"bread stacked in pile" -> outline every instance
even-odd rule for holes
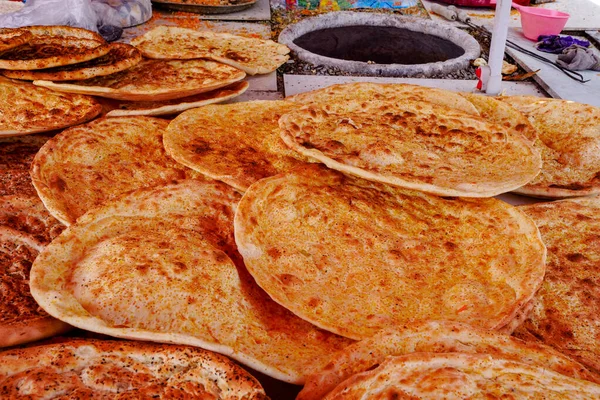
[[[0,353],[0,393],[3,397],[48,392],[137,396],[242,399],[267,397],[257,381],[233,361],[282,381],[304,386],[298,399],[421,398],[600,398],[597,254],[598,199],[589,196],[599,192],[595,146],[600,143],[600,109],[559,100],[522,97],[493,98],[406,85],[360,83],[334,86],[281,101],[259,101],[193,108],[170,120],[142,116],[104,117],[64,130],[41,144],[31,166],[32,185],[52,218],[53,236],[31,254],[21,270],[35,303],[52,321],[115,338],[111,340],[72,339]],[[493,197],[511,191],[547,198],[582,197],[515,207]],[[169,30],[135,41],[145,55],[159,54]],[[2,225],[21,232],[33,219],[13,226],[10,217]],[[51,388],[34,383],[43,376],[53,377]],[[564,112],[570,113],[570,126],[556,123]],[[6,242],[18,246],[17,234]],[[3,325],[10,330],[17,317]],[[51,332],[27,340],[55,335]]]

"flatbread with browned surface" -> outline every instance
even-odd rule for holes
[[[495,199],[470,199],[444,198],[351,177],[321,166],[313,165],[258,181],[249,188],[239,204],[235,219],[236,242],[248,269],[259,285],[275,300],[299,316],[324,329],[354,339],[364,339],[383,329],[419,320],[444,319],[466,322],[487,329],[500,329],[514,319],[519,310],[529,302],[541,284],[544,274],[545,249],[534,223],[514,207]]]
[[[283,114],[296,108],[295,104],[283,101],[255,101],[224,105],[215,105],[187,111],[176,118],[171,122],[164,136],[164,145],[167,153],[179,162],[214,179],[220,180],[243,192],[253,183],[260,179],[280,173],[305,163],[306,159],[286,147],[279,136],[278,120]]]
[[[407,100],[412,101],[423,101],[459,110],[472,115],[479,115],[477,108],[459,94],[451,91],[440,89],[408,84],[382,84],[367,82],[357,82],[346,84],[336,84],[324,88],[287,97],[286,100],[304,104],[316,103],[320,105],[328,112],[352,111],[356,112],[367,111],[376,103],[370,103],[374,100],[395,102]]]
[[[523,136],[501,126],[489,123],[482,118],[431,103],[400,100],[394,102],[372,100],[367,111],[357,112],[352,104],[348,107],[350,111],[343,111],[343,106],[331,112],[318,105],[311,105],[289,112],[280,118],[281,138],[290,148],[306,156],[320,161],[331,168],[371,180],[444,196],[481,197],[490,197],[519,188],[530,181],[539,173],[541,166],[541,157]]]
[[[3,52],[22,45],[27,43],[33,38],[33,34],[26,29],[22,28],[0,28],[0,54]]]
[[[50,139],[50,136],[34,135],[7,137],[0,138],[0,196],[13,195],[22,195],[37,196],[37,193],[31,182],[29,171],[35,155],[46,141]]]
[[[178,114],[189,109],[227,101],[243,94],[249,88],[249,83],[245,81],[240,81],[219,89],[187,97],[159,102],[159,101],[145,101],[132,102],[126,101],[108,100],[110,109],[106,114],[107,117],[129,116],[140,115],[152,116],[171,115]]]
[[[58,38],[37,37],[35,36],[27,43],[4,52],[0,54],[0,69],[17,70],[32,70],[56,67],[84,62],[100,57],[106,54],[110,51],[110,47],[106,42],[88,39],[82,39],[70,37]]]
[[[376,369],[353,376],[334,389],[324,400],[385,399],[458,399],[498,399],[502,398],[523,399],[580,399],[591,400],[600,398],[600,385],[587,381],[571,378],[549,370],[545,367],[532,365],[485,354],[443,353],[416,353],[407,355],[388,358]]]
[[[243,70],[249,75],[264,74],[274,71],[289,59],[288,54],[290,50],[287,46],[268,40],[238,36],[227,33],[218,33],[207,31],[198,31],[190,29],[170,26],[159,26],[132,40],[131,44],[135,46],[148,58],[165,59],[187,59],[206,58],[221,62]]]
[[[79,81],[56,83],[42,80],[32,82],[36,85],[63,92],[93,95],[121,100],[144,101],[160,101],[186,97],[224,87],[244,79],[245,73],[240,70],[221,63],[207,60],[185,60],[181,61],[145,60],[130,69],[106,76]]]
[[[51,314],[80,328],[119,337],[194,345],[225,354],[254,369],[281,380],[300,384],[308,374],[323,368],[329,354],[347,346],[352,341],[321,330],[294,315],[274,302],[258,287],[245,269],[233,239],[233,216],[240,195],[232,188],[218,181],[202,182],[189,180],[152,189],[139,190],[84,215],[64,233],[52,242],[36,260],[32,270],[31,287],[36,300]]]
[[[181,346],[123,341],[83,339],[71,339],[63,342],[7,351],[0,353],[0,395],[4,398],[74,398],[147,399],[151,398],[172,399],[258,400],[268,399],[259,382],[246,371],[227,358],[201,349]]]
[[[50,316],[38,305],[30,294],[29,281],[31,265],[44,246],[31,235],[0,224],[0,347],[6,347],[38,340],[56,335],[70,330],[70,326]]]
[[[304,387],[296,399],[301,400],[318,400],[323,398],[339,384],[353,375],[373,369],[384,361],[389,356],[399,356],[414,353],[453,353],[488,354],[492,356],[543,367],[555,372],[574,378],[600,383],[600,376],[593,373],[577,362],[572,360],[550,347],[534,343],[528,343],[513,337],[473,327],[463,323],[444,321],[427,321],[403,326],[381,332],[371,337],[351,345],[334,354],[324,370],[308,377]]]
[[[33,35],[37,37],[69,38],[74,38],[94,40],[102,42],[105,42],[102,36],[96,32],[81,28],[64,25],[36,25],[32,26],[28,26],[18,29],[24,29],[28,31]]]
[[[593,197],[522,206],[520,209],[532,218],[538,226],[548,250],[547,273],[541,288],[534,298],[534,308],[529,318],[517,331],[518,335],[527,338],[536,338],[600,372],[600,322],[598,318],[600,311],[600,268],[598,264],[600,257],[600,243],[597,238],[600,227],[600,199]]]
[[[62,232],[65,227],[48,212],[41,201],[37,196],[17,195],[0,196],[0,226],[6,226],[29,235],[39,243],[46,246],[49,243]]]
[[[33,162],[31,170],[32,181],[40,197],[49,211],[60,221],[67,225],[74,223],[76,219],[90,209],[94,208],[124,193],[138,188],[162,185],[174,180],[190,178],[202,179],[201,175],[177,163],[166,154],[162,142],[162,135],[168,124],[166,120],[139,116],[101,119],[62,132],[50,140],[40,149]]]
[[[110,43],[110,50],[107,54],[89,61],[60,67],[48,68],[41,70],[6,70],[2,71],[3,75],[12,79],[31,80],[47,80],[56,81],[79,80],[88,79],[99,76],[105,76],[125,70],[138,64],[142,59],[141,53],[134,47],[130,45],[122,43]]]
[[[64,128],[83,123],[93,118],[101,112],[101,106],[92,98],[87,96],[59,93],[43,88],[37,87],[28,82],[16,81],[0,77],[0,137],[9,136],[16,136],[48,131]]]
[[[526,115],[539,134],[539,140],[535,145],[541,149],[543,164],[541,172],[536,178],[525,186],[516,190],[517,193],[544,198],[558,198],[584,196],[600,193],[600,108],[565,100],[523,96],[498,97],[498,99],[509,104],[522,113]]]
[[[504,127],[512,131],[516,134],[521,134],[531,142],[535,143],[538,138],[538,135],[536,130],[524,114],[508,104],[489,96],[470,93],[461,93],[461,95],[475,106],[480,116],[490,122]],[[534,148],[536,147],[534,143]]]

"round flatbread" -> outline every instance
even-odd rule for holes
[[[209,106],[187,111],[173,120],[164,135],[164,145],[167,153],[179,162],[214,179],[220,180],[243,192],[253,183],[260,179],[280,173],[305,163],[306,159],[287,148],[279,136],[278,121],[281,115],[296,108],[294,103],[282,101],[253,101],[233,104]]]
[[[534,143],[539,138],[536,130],[525,115],[513,107],[506,103],[489,96],[466,93],[459,94],[469,101],[478,111],[480,116],[490,122],[504,127],[512,131],[516,134],[521,134],[531,142]]]
[[[19,29],[25,29],[33,35],[37,37],[60,38],[74,38],[94,40],[101,42],[106,42],[99,33],[82,28],[63,25],[35,25],[33,26],[27,26]]]
[[[490,197],[519,188],[530,181],[539,173],[541,166],[541,157],[523,136],[474,116],[431,103],[399,100],[394,102],[372,100],[368,106],[368,110],[356,113],[352,105],[349,112],[343,112],[341,107],[330,113],[319,105],[310,105],[288,113],[280,118],[281,138],[290,148],[308,157],[321,161],[331,168],[372,180],[443,196]]]
[[[32,82],[36,85],[63,92],[93,95],[121,100],[140,101],[160,101],[181,98],[221,88],[244,79],[245,73],[240,70],[218,62],[203,60],[169,61],[158,60],[144,60],[132,68],[111,75],[84,80],[65,83],[56,83],[42,80]]]
[[[324,370],[308,377],[304,387],[298,395],[296,400],[321,400],[338,385],[353,375],[371,370],[380,364],[389,356],[397,356],[414,353],[454,353],[487,354],[492,356],[547,368],[549,370],[574,378],[600,383],[600,376],[589,371],[582,365],[572,360],[550,347],[538,344],[525,342],[513,337],[473,327],[463,323],[443,321],[427,321],[399,327],[380,333],[351,345],[334,354]]]
[[[32,270],[31,285],[34,296],[50,314],[83,329],[119,337],[194,345],[227,355],[254,369],[281,380],[301,384],[306,375],[324,367],[328,355],[353,342],[321,330],[299,318],[274,302],[255,283],[244,267],[233,238],[233,215],[240,196],[230,187],[220,182],[202,182],[189,180],[152,189],[140,190],[86,214],[60,236],[37,258]]]
[[[268,399],[259,382],[246,371],[225,357],[200,349],[183,346],[165,345],[137,342],[85,339],[71,339],[63,342],[7,351],[0,353],[0,396],[7,398],[29,397],[34,398],[113,398],[126,399],[171,398],[229,400],[264,400]]]
[[[538,226],[548,250],[547,272],[542,286],[534,298],[534,306],[528,320],[517,330],[517,334],[526,338],[535,338],[578,360],[596,371],[600,371],[600,322],[597,317],[600,312],[600,268],[597,261],[600,257],[597,233],[600,229],[600,199],[594,197],[528,205],[519,208],[534,220]]]
[[[0,138],[0,196],[13,195],[20,194],[21,195],[38,196],[32,184],[29,172],[34,157],[41,147],[51,137],[39,135],[25,135],[27,136],[6,137]]]
[[[48,68],[80,63],[100,57],[106,54],[110,51],[110,47],[106,42],[88,39],[82,39],[70,37],[58,38],[54,38],[38,37],[34,36],[29,42],[20,46],[4,52],[0,54],[0,69],[17,70],[31,70]]]
[[[32,164],[31,175],[34,186],[49,212],[65,225],[69,225],[86,212],[121,194],[138,188],[161,185],[174,180],[190,178],[202,179],[201,175],[177,163],[166,154],[162,142],[162,135],[168,124],[165,120],[147,117],[121,117],[119,118],[99,119],[84,125],[66,130],[52,138],[40,149]]]
[[[539,136],[536,146],[541,150],[543,165],[541,172],[535,179],[514,192],[526,195],[543,198],[557,198],[583,196],[600,193],[600,108],[565,100],[523,96],[498,97],[498,99],[509,104],[522,113],[526,115],[538,132]]]
[[[59,93],[43,88],[37,87],[27,82],[15,81],[0,76],[0,137],[25,135],[33,133],[49,131],[64,128],[83,123],[95,117],[101,112],[102,108],[93,98],[87,96]]]
[[[296,314],[322,328],[353,339],[366,338],[385,328],[424,319],[441,319],[461,321],[489,329],[498,329],[508,324],[532,297],[541,284],[544,274],[545,249],[534,223],[514,207],[495,199],[471,199],[443,198],[346,176],[336,171],[314,165],[258,181],[248,189],[239,204],[235,219],[236,242],[248,269],[259,285],[275,300]]]
[[[444,354],[426,353],[416,353],[408,355],[388,358],[376,369],[353,376],[334,389],[324,400],[384,399],[444,399],[448,400],[474,398],[500,398],[509,396],[516,399],[597,399],[600,395],[600,385],[590,382],[571,378],[548,370],[544,367],[532,365],[483,354],[448,353]]]
[[[46,246],[49,243],[62,232],[65,227],[57,220],[48,213],[40,199],[36,196],[18,195],[0,196],[0,225],[11,228],[29,235],[39,243]]]
[[[70,329],[69,325],[49,316],[35,301],[30,293],[29,282],[31,265],[39,253],[43,248],[43,244],[39,242],[32,236],[0,224],[0,347],[12,346],[46,338],[65,332]]]
[[[319,104],[328,112],[353,111],[357,112],[370,110],[372,100],[393,102],[406,100],[413,101],[423,101],[459,110],[469,114],[479,116],[478,111],[474,105],[459,94],[451,91],[440,89],[408,84],[382,84],[367,82],[357,82],[353,83],[332,85],[324,88],[287,97],[286,100],[304,104]]]
[[[138,64],[142,59],[141,53],[134,47],[130,45],[122,43],[110,43],[110,50],[107,54],[89,61],[81,63],[73,64],[67,66],[28,71],[5,70],[1,73],[7,77],[14,79],[29,80],[48,80],[55,81],[82,80],[100,76],[105,76],[128,69]]]
[[[190,109],[227,101],[239,96],[245,92],[249,87],[249,83],[245,81],[240,81],[219,89],[187,97],[159,102],[160,101],[142,101],[134,102],[107,100],[112,103],[108,106],[112,109],[106,113],[106,117],[130,116],[141,115],[151,116],[174,115]]]
[[[131,44],[137,47],[147,58],[166,59],[186,59],[207,58],[227,64],[245,71],[248,75],[263,74],[272,72],[289,59],[288,54],[290,50],[287,46],[268,40],[238,36],[227,33],[218,33],[207,31],[200,31],[170,26],[159,26],[132,40]]]
[[[0,28],[0,55],[5,51],[9,50],[27,43],[33,38],[33,34],[26,29],[22,28]]]

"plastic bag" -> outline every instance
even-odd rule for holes
[[[16,12],[0,15],[0,27],[5,28],[14,28],[31,25],[66,25],[83,28],[97,32],[97,28],[98,18],[93,8],[90,0],[28,0],[23,8]]]
[[[109,25],[124,28],[140,24],[145,22],[151,18],[152,14],[152,9],[151,0],[92,0],[92,6],[96,13],[99,20],[99,25]]]

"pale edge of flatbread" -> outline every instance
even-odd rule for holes
[[[227,96],[217,97],[205,100],[193,102],[185,102],[175,105],[167,105],[149,109],[130,110],[122,109],[116,109],[108,112],[105,116],[108,117],[135,116],[156,116],[176,114],[190,109],[212,104],[224,102],[239,96],[245,92],[249,88],[249,84],[246,80],[239,90]]]
[[[212,85],[199,88],[180,90],[182,89],[164,88],[147,91],[124,91],[107,87],[93,86],[82,86],[74,84],[56,83],[51,81],[39,80],[33,81],[34,85],[62,92],[80,94],[92,95],[120,100],[133,101],[157,101],[168,100],[190,96],[221,88],[244,79],[244,75],[239,78],[216,82]]]

